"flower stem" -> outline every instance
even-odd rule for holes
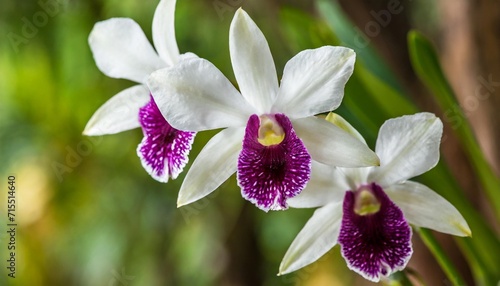
[[[431,252],[436,259],[438,263],[448,278],[453,285],[460,286],[466,285],[464,280],[443,250],[433,235],[430,230],[422,228],[415,228],[424,243]]]
[[[487,267],[483,263],[473,252],[471,244],[471,240],[466,238],[456,238],[455,241],[462,252],[469,262],[469,265],[474,275],[475,283],[477,285],[484,285],[482,286],[491,285],[495,285],[498,280],[494,277],[487,271]]]

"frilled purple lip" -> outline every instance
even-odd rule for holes
[[[363,186],[356,191],[350,191],[346,192],[343,204],[343,214],[338,242],[341,246],[341,253],[346,260],[350,269],[355,271],[367,279],[375,282],[379,281],[381,276],[387,276],[396,271],[404,269],[412,253],[411,237],[413,233],[402,212],[389,198],[384,192],[382,188],[373,182],[371,185]],[[355,211],[356,203],[359,198],[361,190],[367,190],[373,194],[376,199],[380,204],[379,210],[375,213],[364,215],[358,215]]]
[[[169,178],[175,179],[182,171],[188,161],[188,156],[196,133],[181,131],[174,128],[165,120],[152,97],[151,100],[144,107],[140,108],[139,115],[139,121],[143,130],[144,137],[137,149],[137,153],[141,160],[142,165],[153,178],[161,182],[167,182]]]
[[[269,115],[281,128],[284,132],[284,139],[278,144],[269,146],[265,146],[258,142],[260,122],[259,116],[253,115],[249,118],[243,142],[243,146],[238,159],[238,165],[237,172],[238,184],[242,190],[242,196],[266,212],[269,210],[282,210],[287,208],[287,199],[295,196],[303,190],[310,178],[311,166],[311,158],[307,150],[302,141],[298,138],[288,117],[282,114]]]

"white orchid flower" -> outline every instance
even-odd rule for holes
[[[387,120],[380,129],[376,145],[376,152],[380,159],[380,167],[356,168],[334,168],[320,164],[313,165],[313,176],[307,188],[299,195],[288,201],[291,207],[322,207],[317,210],[294,240],[286,253],[280,266],[280,274],[285,274],[301,268],[317,260],[338,243],[349,268],[371,281],[378,282],[382,276],[386,276],[405,267],[412,254],[411,236],[412,232],[409,224],[459,236],[471,236],[470,228],[458,210],[442,197],[424,185],[406,180],[419,175],[433,168],[439,162],[439,148],[443,126],[440,119],[429,113],[420,113]],[[364,142],[360,134],[338,115],[334,115],[327,118]]]
[[[162,0],[158,5],[154,15],[152,28],[153,38],[156,50],[152,47],[139,25],[131,19],[125,18],[114,18],[96,23],[89,37],[89,43],[98,67],[103,73],[110,77],[128,79],[140,84],[124,90],[113,97],[104,104],[96,111],[87,124],[83,134],[90,136],[113,134],[139,127],[143,130],[144,137],[137,149],[137,153],[144,168],[155,179],[161,182],[167,182],[170,178],[175,179],[182,171],[188,161],[188,155],[196,133],[181,131],[172,127],[163,117],[145,84],[145,80],[153,72],[159,69],[175,65],[183,59],[196,58],[193,53],[180,54],[176,43],[174,26],[175,0]]]
[[[175,128],[193,131],[226,128],[212,138],[197,157],[186,176],[179,193],[178,207],[193,202],[211,193],[236,171],[243,197],[255,204],[264,211],[286,209],[288,199],[298,194],[310,179],[311,158],[324,163],[348,167],[378,165],[378,158],[368,147],[350,136],[341,129],[313,115],[335,109],[341,103],[344,87],[353,70],[355,53],[349,48],[326,46],[318,49],[302,51],[287,63],[279,87],[274,62],[266,39],[257,26],[245,11],[239,9],[234,16],[230,28],[230,55],[233,68],[241,93],[229,81],[213,64],[201,58],[184,62],[171,69],[164,69],[153,73],[147,82],[162,114]]]

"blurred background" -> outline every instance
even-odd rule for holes
[[[95,22],[114,17],[128,17],[137,21],[151,40],[151,23],[158,0],[57,0],[23,1],[3,0],[0,4],[0,169],[4,186],[8,175],[15,175],[17,183],[17,276],[9,279],[2,261],[0,285],[372,285],[347,268],[336,247],[316,263],[291,275],[277,276],[279,263],[291,242],[313,212],[306,209],[264,213],[242,198],[233,176],[209,197],[177,210],[176,196],[184,175],[166,184],[156,183],[142,168],[135,151],[143,136],[140,129],[102,137],[84,137],[82,132],[88,120],[98,107],[116,93],[135,84],[129,81],[108,78],[97,69],[87,42],[88,36]],[[497,180],[500,172],[500,74],[500,3],[492,0],[399,0],[370,1],[366,0],[278,1],[218,0],[190,1],[178,0],[176,14],[176,34],[180,52],[190,51],[211,61],[234,83],[228,48],[229,25],[235,10],[242,5],[266,35],[280,76],[286,62],[301,50],[326,45],[345,45],[358,53],[355,72],[346,89],[344,102],[337,112],[348,119],[366,138],[373,149],[379,126],[388,118],[421,111],[435,112],[445,124],[441,163],[431,172],[417,179],[427,184],[452,202],[464,213],[473,231],[474,239],[455,239],[438,233],[436,237],[469,286],[479,284],[481,269],[498,268],[498,260],[488,260],[486,241],[497,244],[499,229],[497,212],[485,187],[485,167]],[[432,42],[457,100],[444,108],[417,74],[410,58],[407,33],[416,28]],[[416,233],[413,240],[415,251],[408,267],[415,285],[452,285]],[[6,189],[0,196],[1,259],[5,262],[7,238]],[[198,133],[190,157],[194,158],[215,131]],[[460,131],[470,126],[472,141],[477,140],[479,153],[470,152],[471,146],[463,143]],[[484,253],[485,265],[471,264],[469,248]]]

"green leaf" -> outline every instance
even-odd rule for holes
[[[476,175],[481,183],[494,208],[497,219],[500,219],[500,179],[496,176],[483,155],[470,126],[459,105],[455,95],[442,70],[436,53],[430,41],[417,31],[411,31],[408,36],[408,42],[412,64],[419,77],[433,93],[445,114],[454,111],[462,123],[454,126],[454,130],[471,162]]]
[[[397,117],[418,112],[416,106],[400,93],[377,77],[361,64],[356,65],[356,72],[362,82],[367,88],[371,95],[377,102],[384,113],[391,117]]]
[[[473,251],[470,251],[475,247],[472,245],[473,239],[468,238],[466,239],[460,238],[455,239],[455,240],[462,253],[464,254],[474,275],[476,285],[481,286],[495,285],[498,280],[493,277],[487,270],[486,266],[478,257]]]
[[[295,54],[302,50],[316,48],[326,45],[339,45],[339,40],[335,37],[327,26],[303,11],[293,8],[285,7],[280,10],[279,18],[281,23],[281,30],[287,41],[288,46],[291,50],[292,54]]]
[[[453,284],[454,285],[466,285],[462,277],[459,272],[443,250],[436,239],[432,234],[431,231],[423,228],[416,228],[416,230],[419,234],[422,240],[426,246],[431,252],[436,259],[441,268]]]
[[[364,64],[368,70],[396,90],[401,91],[402,89],[396,78],[384,61],[380,58],[372,46],[370,38],[366,36],[363,32],[353,25],[343,12],[337,0],[317,0],[317,6],[319,11],[337,37],[341,40],[341,44],[351,48],[356,52],[358,60]]]
[[[472,164],[476,175],[479,179],[495,210],[496,216],[500,218],[500,179],[496,177],[480,149],[469,125],[459,106],[455,96],[442,70],[436,53],[431,43],[423,35],[413,30],[408,36],[409,50],[412,64],[419,77],[434,94],[442,110],[457,110],[462,123],[454,129]],[[476,277],[484,277],[492,275],[500,280],[500,267],[499,244],[498,239],[485,223],[483,218],[474,211],[467,211],[471,204],[464,201],[465,197],[457,200],[458,193],[453,194],[453,190],[459,188],[452,176],[441,171],[441,184],[436,184],[435,190],[440,190],[443,196],[448,199],[460,210],[471,226],[474,238],[471,243],[463,244],[466,249],[473,244],[476,251],[467,249],[470,266],[477,264],[485,265],[486,269],[476,267],[472,268]],[[433,178],[428,180],[430,186],[435,179]],[[471,262],[470,257],[474,257],[475,262]],[[447,177],[451,178],[449,180],[443,179]],[[476,270],[481,269],[480,274]]]

